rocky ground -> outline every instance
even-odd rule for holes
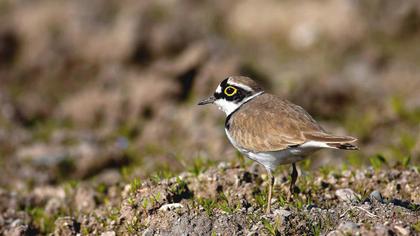
[[[389,0],[361,1],[346,0],[300,1],[206,0],[198,1],[78,0],[66,1],[46,0],[28,1],[0,0],[0,235],[69,235],[76,234],[89,235],[178,234],[290,234],[301,235],[338,234],[419,235],[420,95],[420,2],[416,0],[394,1]],[[291,203],[285,200],[289,175],[285,166],[277,173],[274,207],[271,214],[264,214],[266,190],[265,173],[236,153],[223,132],[224,114],[213,107],[197,107],[197,101],[211,94],[219,82],[229,75],[243,75],[255,78],[266,90],[304,107],[325,129],[334,134],[356,136],[361,149],[357,152],[320,152],[300,164],[302,176],[298,181],[300,192]]]
[[[306,235],[420,235],[420,179],[419,170],[414,168],[397,168],[390,170],[374,170],[373,168],[337,171],[325,169],[318,171],[304,171],[298,181],[298,192],[290,202],[285,199],[288,186],[288,173],[285,168],[276,175],[272,214],[265,214],[266,196],[266,175],[258,166],[252,165],[246,168],[222,162],[218,166],[180,174],[173,177],[158,175],[146,180],[135,179],[129,184],[118,173],[110,172],[93,181],[81,183],[67,183],[62,185],[37,187],[24,194],[0,189],[0,234],[9,235],[37,235],[51,232],[55,235],[182,235]]]

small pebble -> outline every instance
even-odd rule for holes
[[[155,234],[155,231],[154,233],[153,229],[148,228],[143,232],[142,236],[151,236]]]
[[[348,188],[344,189],[340,189],[336,190],[335,194],[341,201],[348,202],[357,202],[359,198],[360,200],[360,195],[357,194],[352,190]]]
[[[160,207],[159,210],[160,211],[171,211],[175,209],[181,208],[185,207],[182,204],[178,203],[172,203],[170,204],[166,204]]]
[[[410,235],[410,230],[406,228],[404,228],[400,226],[396,225],[395,227],[394,225],[395,230],[401,235],[406,236],[406,235]]]
[[[22,220],[21,219],[17,219],[13,221],[10,225],[12,227],[16,227],[22,224]]]
[[[357,231],[359,227],[359,225],[355,223],[349,221],[341,223],[338,227],[338,229],[344,232],[344,233],[348,233],[352,234],[356,232],[354,231]]]
[[[226,162],[220,162],[217,167],[218,169],[225,170],[229,168],[230,166],[230,164]]]
[[[374,226],[373,231],[374,233],[375,231],[375,235],[389,235],[390,230],[386,225],[378,224]]]
[[[383,203],[383,198],[380,192],[376,190],[374,191],[370,194],[370,198],[371,200],[375,200],[379,202]]]
[[[279,217],[285,218],[291,215],[292,213],[290,211],[283,209],[277,209],[275,210],[274,210],[273,214],[276,216],[281,216]]]
[[[332,230],[334,231],[330,231],[327,235],[328,236],[342,236],[343,234],[338,230]]]
[[[108,231],[101,233],[101,236],[116,236],[116,233],[113,231]]]

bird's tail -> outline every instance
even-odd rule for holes
[[[359,148],[357,146],[350,143],[327,143],[327,145],[333,148],[341,149],[346,150],[359,150]]]
[[[319,132],[313,132],[309,133],[304,134],[307,139],[311,140],[325,143],[328,146],[332,148],[338,149],[349,150],[356,150],[360,149],[355,145],[350,143],[352,143],[358,140],[357,139],[353,137],[349,136],[337,136],[325,133]]]

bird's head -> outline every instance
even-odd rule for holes
[[[257,96],[263,93],[262,88],[253,80],[247,77],[241,76],[230,76],[222,81],[218,86],[215,91],[213,95],[199,102],[198,105],[215,104],[217,105],[219,109],[224,111],[228,115],[235,111],[239,107],[244,103]]]

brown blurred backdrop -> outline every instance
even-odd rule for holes
[[[0,0],[0,185],[17,188],[45,183],[55,183],[73,178],[83,179],[92,177],[129,175],[148,176],[157,172],[177,172],[220,161],[241,161],[226,138],[223,129],[224,115],[214,107],[196,107],[197,100],[210,94],[221,80],[230,75],[237,74],[249,76],[261,82],[269,91],[289,99],[305,108],[330,132],[359,136],[361,152],[351,153],[321,152],[306,164],[315,168],[329,163],[358,168],[380,162],[385,165],[419,165],[420,159],[420,2],[416,0],[397,1],[387,0],[359,1],[354,0],[292,1],[174,1],[162,0],[152,1],[118,0],[28,1]]]

